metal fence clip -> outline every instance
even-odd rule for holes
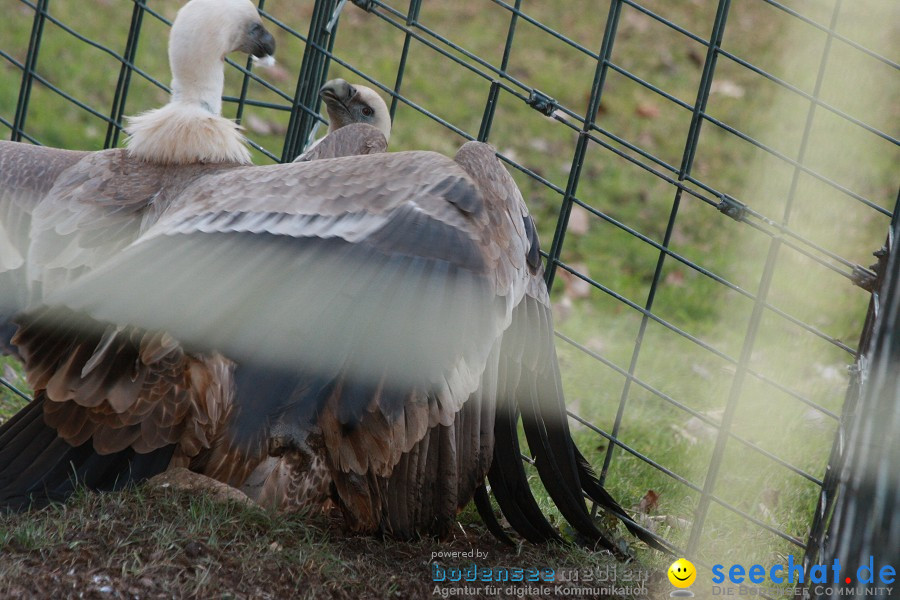
[[[726,194],[722,194],[720,197],[720,202],[715,206],[718,210],[727,216],[737,221],[743,221],[746,211],[746,205],[743,203]]]
[[[531,107],[547,116],[551,116],[558,107],[558,102],[554,99],[533,88],[526,103]]]

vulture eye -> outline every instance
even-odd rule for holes
[[[371,107],[365,106],[362,110],[363,115],[364,115],[368,117],[373,115],[374,111]]]

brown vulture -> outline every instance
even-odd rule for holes
[[[0,141],[0,352],[6,347],[13,330],[7,319],[17,311],[41,299],[45,293],[101,263],[138,236],[145,220],[154,218],[153,207],[166,203],[157,197],[177,193],[180,186],[198,175],[225,165],[250,164],[250,155],[236,123],[220,115],[225,55],[235,50],[257,57],[268,57],[275,51],[275,40],[262,24],[256,9],[250,0],[191,0],[178,11],[169,35],[169,55],[172,78],[172,98],[165,107],[128,119],[128,151],[75,152]],[[157,182],[165,164],[189,164],[167,182],[172,187],[162,188]]]
[[[553,341],[551,317],[534,225],[514,182],[487,145],[468,142],[453,159],[431,152],[385,153],[274,166],[222,168],[182,181],[190,167],[169,167],[157,175],[160,187],[179,190],[156,209],[157,221],[115,257],[43,298],[45,306],[22,316],[16,341],[38,397],[0,432],[0,496],[8,506],[68,495],[73,474],[90,488],[111,488],[175,465],[187,466],[284,507],[335,498],[352,528],[406,537],[445,530],[475,494],[485,509],[484,476],[511,525],[530,541],[557,538],[531,495],[521,460],[516,430],[519,414],[541,479],[565,518],[585,537],[606,543],[585,507],[582,491],[611,508],[633,529],[633,523],[597,483],[569,434]]]
[[[367,154],[385,151],[390,137],[391,127],[390,113],[384,101],[378,93],[367,87],[358,85],[354,86],[342,79],[333,79],[325,83],[320,90],[319,95],[325,103],[329,121],[328,135],[318,140],[293,161],[300,162],[322,158]],[[354,135],[334,135],[338,130],[352,124],[365,124],[375,128],[381,135],[367,128],[359,128]]]
[[[635,534],[656,547],[599,484],[570,437],[554,347],[552,323],[535,228],[517,187],[488,145],[468,142],[453,159],[431,152],[378,153],[387,145],[383,130],[358,123],[333,129],[312,162],[262,167],[244,166],[234,152],[189,155],[139,139],[177,135],[178,118],[156,118],[167,107],[131,120],[129,149],[85,154],[0,143],[0,242],[15,250],[0,261],[14,293],[1,308],[30,308],[17,317],[16,343],[37,396],[0,429],[0,506],[15,509],[66,498],[77,484],[100,490],[116,489],[179,465],[242,489],[258,502],[288,509],[336,501],[351,529],[403,537],[446,532],[459,510],[474,498],[491,531],[504,536],[491,511],[485,479],[510,525],[530,542],[560,539],[533,499],[520,455],[517,426],[520,417],[540,478],[564,517],[584,539],[618,550],[596,527],[584,504],[585,493],[617,515]],[[174,63],[173,99],[218,113],[218,100],[181,91]],[[215,144],[224,149],[236,131],[230,124]],[[369,156],[327,157],[359,147]]]

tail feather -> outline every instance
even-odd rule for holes
[[[559,534],[546,519],[532,494],[522,462],[518,440],[517,424],[518,413],[498,410],[495,423],[495,434],[494,457],[488,476],[492,491],[502,512],[513,528],[529,542],[538,543],[549,541],[561,541]]]
[[[147,454],[139,454],[130,448],[113,454],[101,455],[94,451],[90,440],[75,448],[58,437],[53,429],[44,423],[43,415],[44,395],[38,394],[32,402],[0,428],[0,510],[21,510],[41,507],[53,502],[64,501],[80,486],[99,491],[113,491],[144,480],[165,470],[171,460],[174,445],[164,447]]]
[[[655,549],[671,554],[670,550],[661,544],[658,540],[641,528],[636,523],[600,483],[596,474],[587,460],[576,447],[575,449],[581,483],[584,491],[593,501],[616,516],[633,535]]]
[[[514,542],[506,533],[502,526],[497,519],[492,508],[486,486],[482,485],[475,490],[473,499],[479,514],[488,530],[500,541],[509,546],[515,546]]]
[[[536,467],[545,488],[564,517],[578,533],[612,551],[618,553],[618,547],[598,529],[586,507],[582,493],[583,487],[575,457],[574,445],[565,421],[546,407],[536,406],[539,401],[536,395],[531,395],[532,407],[523,406],[523,425],[528,443],[534,455]]]
[[[502,511],[513,528],[529,541],[536,542],[560,538],[536,505],[520,457],[517,423],[520,413],[526,439],[542,484],[562,515],[580,536],[611,551],[621,558],[625,557],[623,549],[599,529],[585,502],[585,495],[614,514],[630,532],[653,548],[667,551],[654,537],[639,527],[636,523],[600,484],[590,465],[577,448],[570,432],[562,385],[552,332],[552,323],[548,306],[528,296],[516,309],[513,324],[504,335],[502,351],[504,359],[501,363],[497,419],[495,426],[494,463],[489,474],[492,490]],[[484,506],[478,509],[484,514]]]

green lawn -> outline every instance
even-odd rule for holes
[[[635,360],[635,376],[648,386],[718,423],[731,393],[737,398],[733,432],[815,478],[822,478],[836,422],[796,399],[795,394],[839,414],[853,356],[766,309],[753,343],[747,343],[753,301],[670,257],[665,261],[652,313],[717,351],[711,351],[650,320],[637,358],[633,352],[642,315],[605,291],[579,288],[575,280],[559,276],[554,289],[559,331],[623,371]],[[818,107],[804,144],[810,102],[723,56],[719,58],[707,114],[778,152],[837,183],[881,207],[893,208],[897,187],[898,147]],[[691,176],[855,264],[869,265],[884,239],[889,218],[803,171],[708,122],[703,125]],[[734,1],[725,31],[724,49],[812,95],[827,36],[764,2]],[[714,493],[725,502],[804,541],[817,495],[815,484],[732,438],[727,444]],[[827,268],[782,244],[767,298],[769,305],[854,348],[868,303],[867,294]],[[771,238],[684,193],[668,246],[672,251],[753,295],[758,293]],[[663,241],[676,193],[673,186],[592,141],[576,192],[579,201],[659,244]],[[716,437],[698,419],[637,384],[631,384],[618,435],[622,441],[694,485],[703,487]],[[582,213],[572,218],[561,260],[638,306],[646,305],[659,251],[609,221]],[[615,64],[688,104],[694,104],[706,50],[703,45],[625,5],[611,58]],[[610,70],[597,119],[602,129],[677,168],[681,165],[692,112]],[[835,40],[818,90],[823,102],[895,137],[900,129],[899,81],[891,68]],[[597,62],[520,18],[507,69],[512,78],[539,89],[579,115],[586,110]],[[478,134],[490,82],[413,40],[401,90],[408,99],[472,135]],[[506,157],[565,189],[578,133],[501,92],[489,141]],[[38,68],[41,75],[99,111],[108,113],[118,73],[118,62],[47,23]],[[606,483],[626,507],[636,505],[651,488],[660,495],[653,522],[661,534],[684,545],[700,494],[629,453],[616,448]],[[491,2],[425,1],[419,23],[496,66],[502,60],[510,13]],[[608,432],[612,429],[627,378],[579,349],[560,340],[558,346],[568,403],[574,412]],[[404,33],[348,3],[342,16],[335,50],[339,58],[391,88],[396,80]],[[800,549],[713,503],[698,554],[705,560],[773,563]],[[107,128],[100,120],[36,85],[26,129],[43,143],[68,148],[101,149]],[[521,7],[527,15],[595,52],[600,46],[607,14],[606,2],[575,0],[564,3],[526,0]],[[51,2],[51,14],[81,33],[121,51],[124,45],[131,4],[95,1],[88,12],[79,3]],[[859,10],[845,2],[837,21],[837,32],[896,60],[897,47],[884,23],[898,20],[898,5],[884,4]],[[464,139],[401,102],[395,120],[391,150],[428,148],[452,154]],[[717,2],[648,0],[640,3],[703,39],[710,35]],[[516,170],[512,171],[537,221],[545,249],[550,247],[561,200],[558,192]],[[249,107],[243,118],[251,138],[279,156],[288,113]],[[32,16],[26,6],[7,0],[10,5],[0,26],[0,48],[21,59],[28,44]],[[277,30],[279,70],[261,75],[292,96],[304,43]],[[167,83],[164,27],[147,16],[137,65]],[[20,72],[0,58],[0,118],[13,119]],[[268,2],[267,7],[280,20],[306,35],[312,3]],[[125,110],[129,115],[164,103],[165,94],[137,76]],[[578,425],[575,436],[600,470],[607,440]],[[832,3],[797,0],[787,4],[820,23],[830,23]],[[753,373],[736,389],[734,359],[747,357]],[[151,6],[171,19],[178,1],[158,0]],[[278,102],[277,96],[251,83],[250,98]],[[240,76],[229,73],[226,94],[239,95]],[[361,78],[335,63],[330,74],[357,81]],[[600,138],[632,157],[639,156],[607,136]],[[405,2],[387,3],[405,13]]]

